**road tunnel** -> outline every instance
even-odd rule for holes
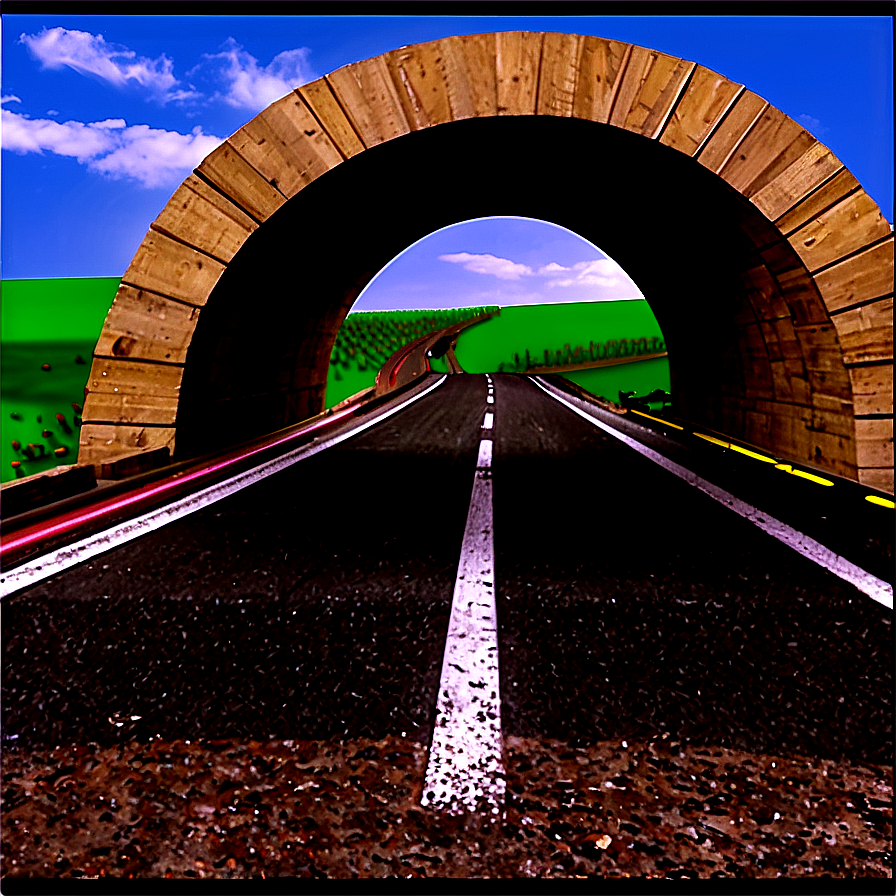
[[[348,66],[277,101],[213,152],[181,186],[152,226],[126,273],[97,345],[85,403],[79,463],[99,463],[166,444],[179,457],[193,456],[300,420],[322,410],[330,351],[339,327],[363,287],[397,254],[432,231],[467,219],[497,215],[527,216],[562,225],[596,244],[624,268],[647,298],[665,335],[677,408],[682,416],[784,456],[892,492],[892,341],[893,235],[879,210],[837,159],[801,127],[755,95],[700,66],[645,49],[590,36],[514,33],[444,39]]]

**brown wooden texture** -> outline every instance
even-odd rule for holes
[[[78,464],[102,464],[121,457],[125,457],[136,453],[166,447],[173,453],[175,444],[176,430],[172,427],[148,427],[144,426],[92,424],[81,428]]]
[[[653,138],[663,123],[685,81],[695,64],[668,55],[635,46],[632,51],[619,88],[610,118],[610,124]]]
[[[447,54],[446,68],[447,90],[454,120],[478,117],[495,116],[497,111],[496,60],[496,34],[481,34],[448,38],[441,42]]]
[[[782,234],[788,235],[839,202],[849,194],[859,188],[859,183],[849,171],[842,169],[775,221],[776,226]]]
[[[700,150],[696,157],[701,164],[713,171],[719,172],[761,114],[768,106],[767,101],[746,89],[737,98]]]
[[[248,237],[258,226],[256,222],[227,198],[196,176],[191,174],[177,190],[153,224],[151,228],[167,235],[174,235],[182,242],[188,243],[225,264],[230,261]]]
[[[390,73],[386,58],[379,57],[348,65],[326,76],[341,106],[366,147],[371,147],[407,133],[411,130]]]
[[[719,171],[723,178],[746,197],[751,197],[773,180],[801,156],[815,140],[802,127],[774,107],[769,106],[738,145],[732,155]]]
[[[842,164],[827,147],[816,141],[798,158],[784,170],[752,196],[752,202],[772,221],[777,220],[838,171],[843,168]]]
[[[580,35],[548,33],[544,35],[538,93],[537,114],[571,117],[574,113],[577,83],[580,69],[583,39]]]
[[[891,465],[890,467],[878,468],[863,467],[858,470],[858,481],[870,488],[894,495],[894,469]]]
[[[121,283],[95,348],[95,356],[184,363],[200,310],[196,307]]]
[[[745,380],[749,394],[754,397],[773,398],[774,390],[769,355],[761,329],[757,323],[739,328],[738,333],[738,340],[743,359]]]
[[[867,467],[876,468],[893,468],[894,460],[893,431],[893,417],[887,419],[863,419],[859,418],[855,420],[856,455],[858,465],[861,469]]]
[[[852,367],[848,369],[852,385],[853,402],[856,415],[893,415],[893,371],[892,364],[886,362],[868,366]]]
[[[741,86],[698,64],[695,69],[692,77],[660,137],[661,142],[688,155],[694,155],[733,101]]]
[[[843,353],[843,360],[846,365],[893,360],[893,296],[837,314],[833,318]]]
[[[496,74],[497,110],[499,115],[528,115],[535,114],[539,71],[543,34],[534,32],[504,32],[497,35]]]
[[[805,225],[790,236],[789,241],[801,258],[809,271],[814,271],[849,254],[860,250],[869,243],[889,236],[892,231],[882,215],[879,208],[862,189],[844,199]]]
[[[270,183],[247,161],[239,153],[228,140],[204,159],[196,170],[257,221],[263,222],[285,202],[285,196]]]
[[[308,109],[299,95],[291,93],[270,106],[234,134],[229,141],[240,154],[279,191],[289,198],[308,184],[343,160],[341,153]]]
[[[204,304],[225,267],[220,261],[151,229],[144,239],[123,278],[123,282],[199,306]]]
[[[392,80],[404,110],[405,117],[414,130],[425,128],[454,120],[447,84],[448,55],[450,51],[440,40],[399,49],[388,54],[386,58]]]
[[[349,158],[364,150],[364,146],[341,107],[326,78],[322,78],[297,88],[296,93],[301,96],[314,116],[320,123],[344,158]]]
[[[83,418],[86,422],[99,420],[113,422],[114,418],[94,413],[92,399],[97,395],[128,397],[133,402],[145,401],[147,407],[153,406],[153,414],[159,414],[163,405],[171,412],[170,420],[139,420],[154,423],[173,422],[184,369],[182,366],[153,363],[141,363],[109,358],[94,358],[88,379]]]
[[[826,306],[831,313],[892,293],[894,288],[894,242],[892,237],[886,241],[850,257],[817,274],[814,279],[824,299]]]
[[[615,96],[627,58],[632,49],[631,45],[589,36],[585,36],[582,40],[580,52],[581,56],[572,114],[576,117],[603,123],[608,121]]]

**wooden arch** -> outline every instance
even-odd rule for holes
[[[150,228],[122,280],[95,350],[84,409],[79,462],[98,464],[166,445],[181,456],[220,446],[224,430],[246,437],[302,419],[322,409],[330,346],[351,304],[376,271],[413,240],[456,220],[491,214],[529,214],[573,228],[619,260],[648,297],[667,338],[674,389],[685,416],[801,462],[893,492],[892,351],[893,233],[874,202],[834,155],[798,124],[751,91],[699,65],[644,48],[590,36],[510,32],[448,38],[397,50],[338,70],[274,102],[207,157],[177,190]],[[586,178],[592,156],[603,165],[604,186],[619,212],[611,228],[606,210],[582,196],[567,196],[565,213],[544,185],[573,168]],[[465,178],[435,202],[426,191],[458,164]],[[655,269],[685,255],[690,266],[687,283]],[[516,182],[497,184],[512,155]],[[426,184],[414,162],[432,159]],[[328,258],[329,274],[315,272],[317,257]]]

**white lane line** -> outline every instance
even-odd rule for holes
[[[0,598],[55,575],[75,565],[158,529],[165,525],[199,510],[296,463],[350,438],[397,413],[434,390],[448,379],[444,374],[440,379],[419,393],[349,430],[319,442],[313,442],[163,507],[151,511],[57,550],[30,560],[24,565],[0,574]]]
[[[455,815],[479,811],[499,815],[502,810],[506,787],[503,759],[498,662],[497,620],[495,596],[491,463],[493,441],[484,438],[480,443],[476,471],[453,598],[446,645],[440,679],[436,721],[425,776],[421,804]]]
[[[494,415],[491,411],[487,411],[485,414],[482,425],[482,429],[493,429]]]
[[[487,398],[487,403],[489,404],[493,404],[494,402],[494,398],[493,396],[490,392]]]
[[[890,609],[894,607],[893,586],[859,567],[813,539],[771,516],[744,502],[725,490],[705,480],[690,470],[677,464],[650,448],[622,433],[552,391],[537,377],[532,377],[533,382],[549,396],[643,455],[699,489],[805,557],[854,586],[868,596]]]

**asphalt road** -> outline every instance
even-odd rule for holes
[[[7,599],[3,604],[3,740],[22,748],[89,741],[105,744],[149,738],[324,738],[402,736],[428,742],[433,725],[441,659],[486,398],[485,377],[457,376],[395,417],[193,515]],[[502,714],[505,735],[552,737],[577,743],[667,731],[691,741],[754,751],[885,763],[893,761],[893,614],[564,408],[521,377],[495,375],[494,500]]]

